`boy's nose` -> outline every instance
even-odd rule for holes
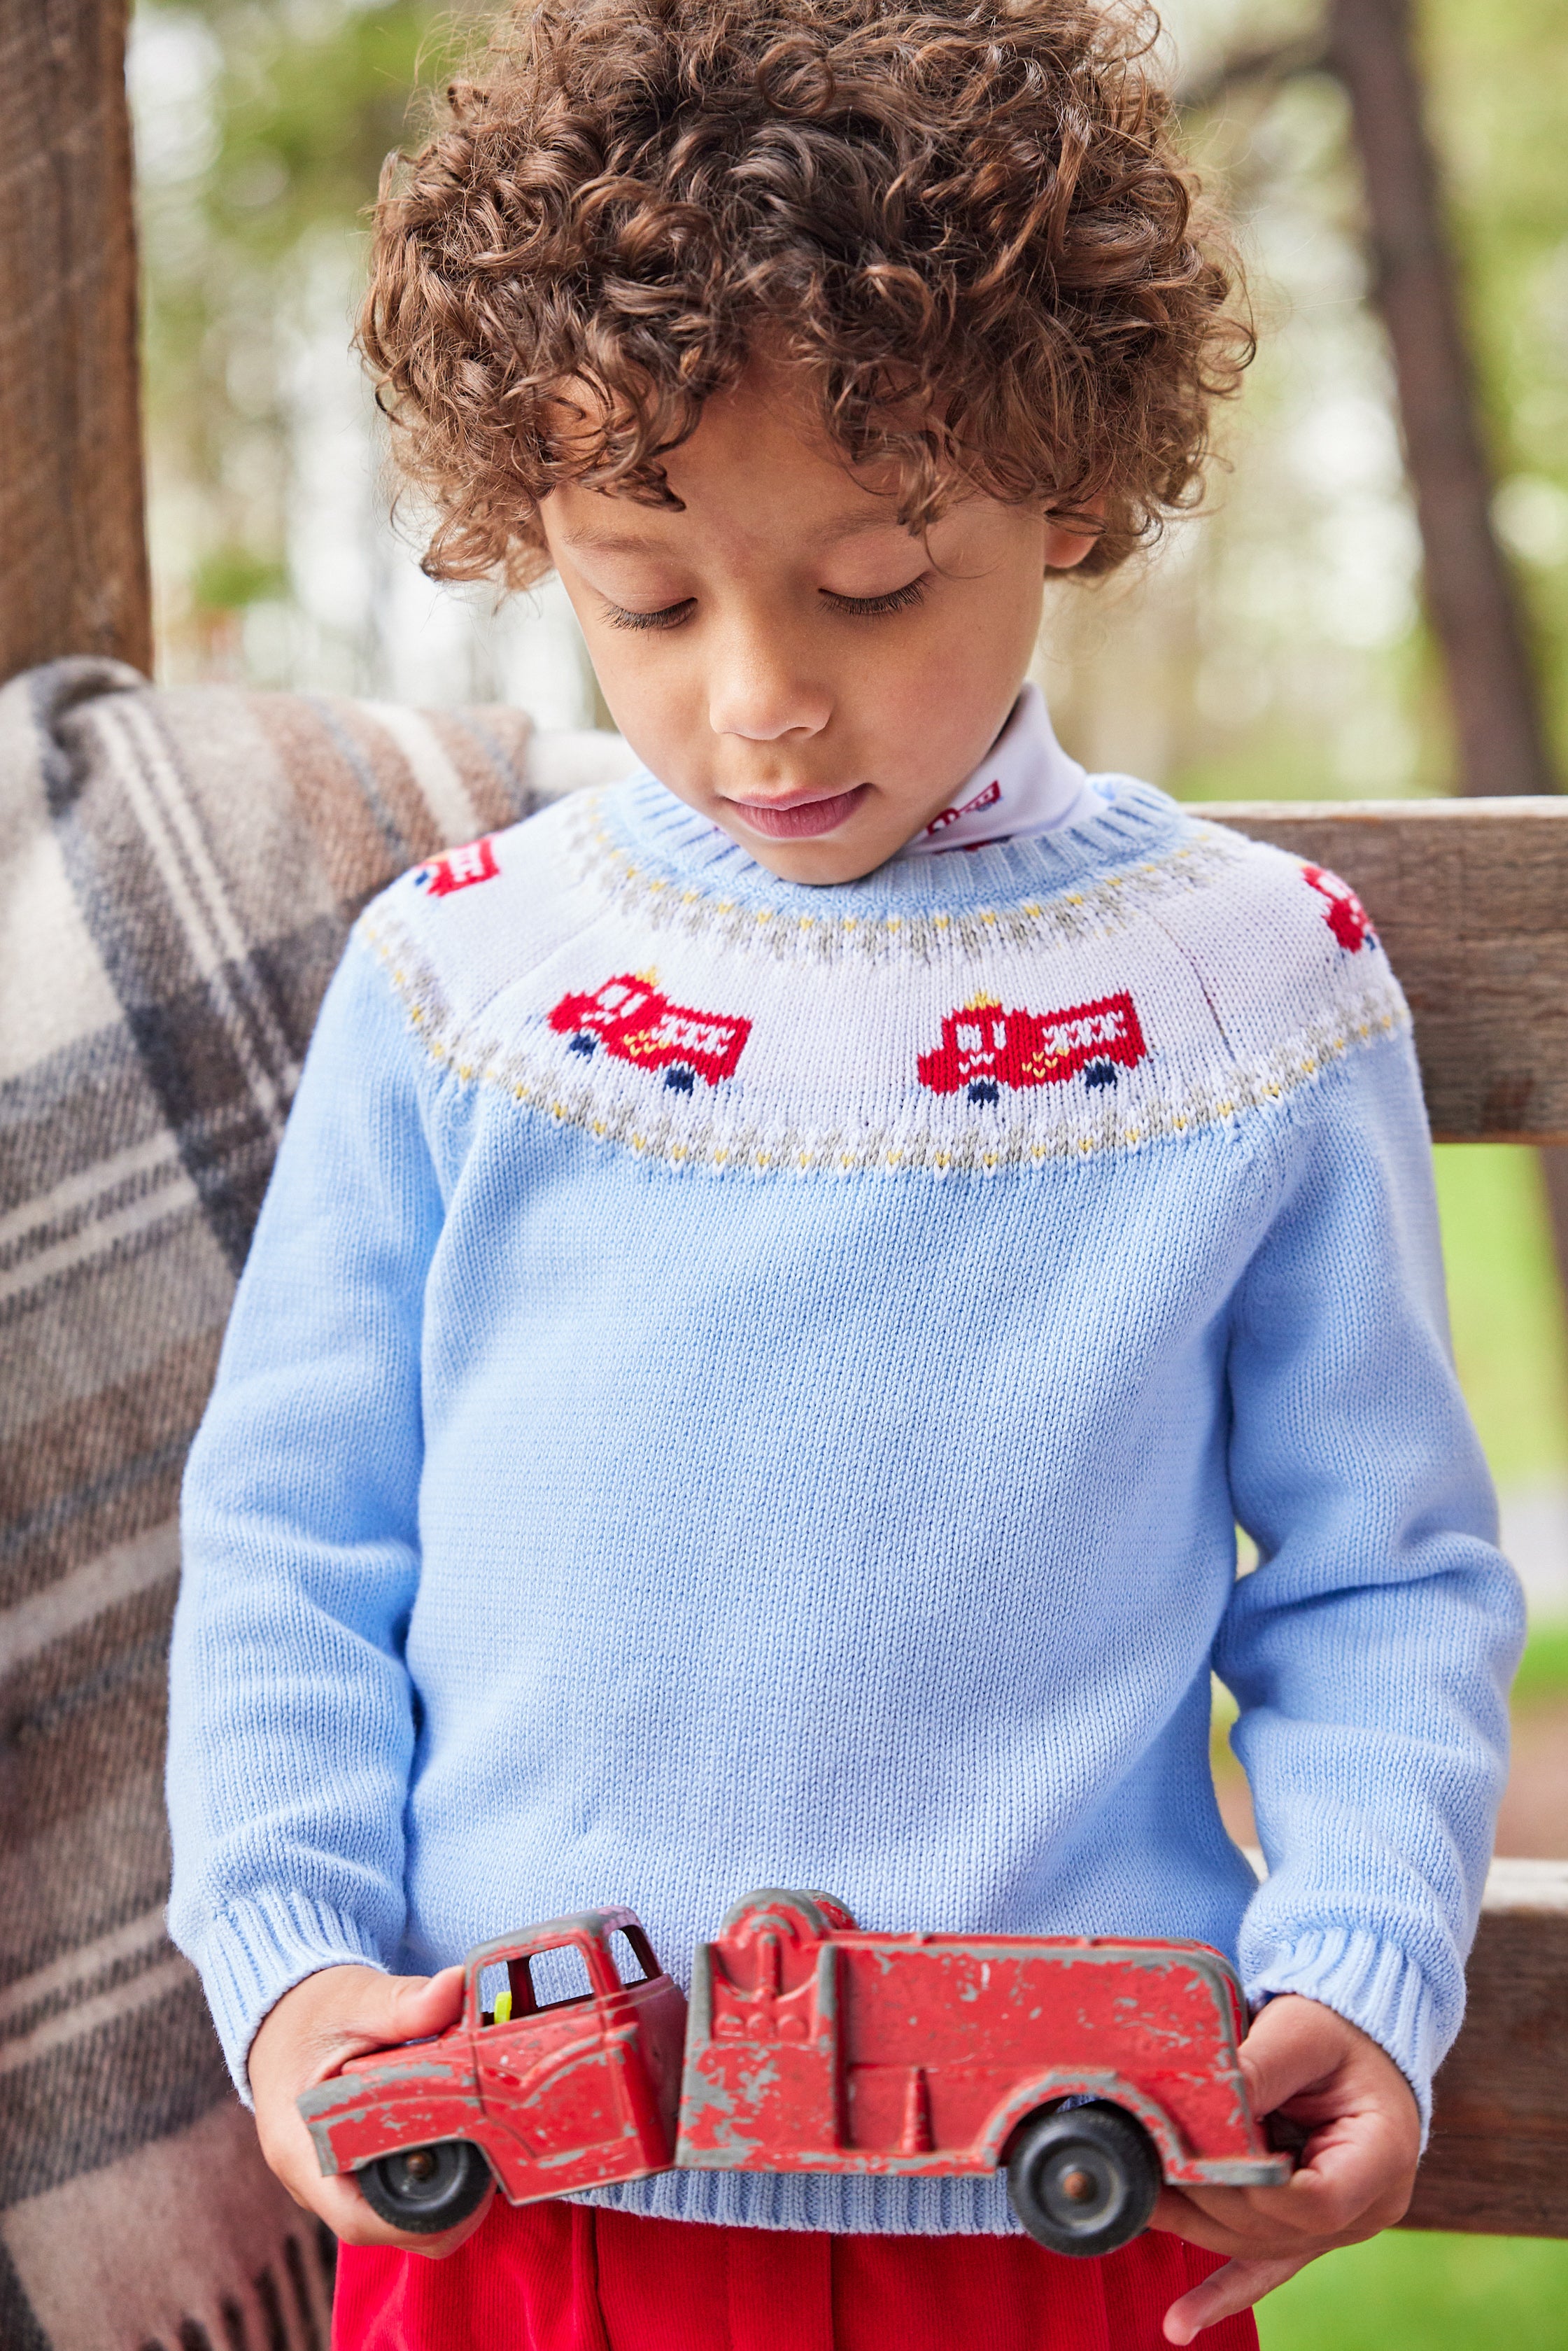
[[[833,703],[825,684],[803,675],[758,649],[723,664],[711,684],[709,698],[710,723],[714,734],[771,743],[796,734],[814,736],[827,725]]]

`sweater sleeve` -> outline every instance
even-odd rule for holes
[[[266,2011],[296,1981],[336,1961],[390,1965],[404,1930],[403,1812],[416,1729],[402,1646],[418,1574],[421,1296],[442,1209],[421,1107],[422,1072],[393,998],[366,948],[356,941],[329,988],[236,1298],[213,1394],[189,1459],[182,1502],[182,1581],[173,1638],[168,1790],[175,1855],[170,1933],[199,1970],[242,2096],[249,2043]]]
[[[1457,2033],[1464,2001],[1463,1965],[1475,1928],[1507,1761],[1507,1690],[1523,1635],[1518,1582],[1495,1548],[1496,1505],[1451,1364],[1428,1137],[1408,1030],[1356,1052],[1324,1078],[1309,1107],[1282,1123],[1282,1195],[1237,1301],[1230,1353],[1232,1490],[1238,1520],[1259,1545],[1260,1565],[1238,1581],[1216,1647],[1215,1667],[1241,1708],[1231,1740],[1248,1775],[1268,1873],[1243,1920],[1240,1956],[1249,1998],[1294,1991],[1324,2002],[1371,2034],[1405,2071],[1428,2124],[1431,2075]]]

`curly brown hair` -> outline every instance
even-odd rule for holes
[[[1171,139],[1171,104],[1147,64],[1158,21],[1133,0],[517,0],[494,32],[477,78],[450,88],[442,118],[417,157],[388,159],[360,336],[409,477],[438,517],[424,568],[435,577],[531,582],[547,569],[539,502],[568,478],[648,504],[674,505],[659,459],[692,434],[708,396],[733,383],[758,351],[798,373],[831,440],[850,461],[893,460],[901,521],[920,529],[961,484],[1097,531],[1084,572],[1107,571],[1197,494],[1213,400],[1233,391],[1252,346],[1231,305],[1236,266]]]

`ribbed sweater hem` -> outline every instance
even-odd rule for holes
[[[265,1888],[249,1896],[234,1900],[214,1920],[200,1949],[186,1951],[200,1971],[229,2068],[243,2103],[253,2105],[246,2069],[250,2044],[268,2011],[295,1985],[320,1969],[339,1964],[367,1965],[385,1971],[387,1962],[351,1917],[306,1894]]]
[[[1420,2112],[1423,2149],[1431,2126],[1431,2078],[1446,2050],[1438,2041],[1435,2000],[1426,1977],[1398,1948],[1364,1930],[1329,1928],[1303,1932],[1292,1947],[1249,1970],[1245,1989],[1254,2005],[1271,1996],[1295,1992],[1325,2005],[1368,2034],[1397,2064],[1410,2085]]]
[[[961,2235],[1020,2233],[1000,2171],[987,2176],[950,2179],[870,2178],[833,2174],[685,2170],[587,2191],[571,2199],[650,2217],[754,2228],[851,2234]]]

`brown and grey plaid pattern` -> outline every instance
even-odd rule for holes
[[[11,2351],[312,2351],[327,2343],[331,2247],[266,2175],[228,2083],[195,1978],[163,1932],[168,1860],[161,1795],[167,1637],[177,1578],[176,1504],[182,1461],[205,1401],[233,1290],[321,996],[357,911],[390,877],[421,857],[524,814],[541,791],[527,719],[505,708],[436,713],[213,687],[160,693],[115,664],[81,658],[55,664],[0,689],[0,2347]],[[615,738],[556,738],[554,789],[625,767]]]

